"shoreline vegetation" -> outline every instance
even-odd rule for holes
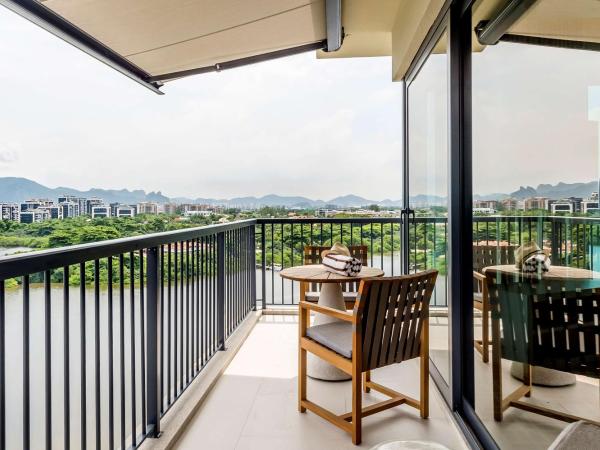
[[[220,222],[262,217],[277,218],[288,218],[290,211],[283,208],[266,207],[255,211],[243,212],[237,209],[229,209],[218,215],[184,217],[180,215],[139,215],[132,218],[102,218],[92,219],[88,216],[26,224],[22,224],[9,221],[0,221],[0,247],[13,248],[25,247],[34,250],[46,249],[174,230],[207,225]],[[400,250],[401,224],[369,224],[352,226],[350,222],[342,226],[327,224],[316,226],[288,223],[265,227],[265,254],[267,267],[276,265],[286,267],[303,264],[303,246],[340,242],[346,245],[368,245],[370,254],[377,258],[383,255],[391,255]],[[432,224],[419,223],[409,229],[409,242],[411,267],[419,268],[436,266],[442,274],[446,272],[446,228],[443,223]],[[508,240],[518,241],[516,226],[511,229],[506,223],[489,222],[484,229],[474,225],[473,234],[474,241],[485,239],[483,235],[492,236],[499,241]],[[128,254],[124,256],[124,282],[130,284],[130,270],[133,265],[134,282],[139,282],[140,253],[136,252],[132,263]],[[99,278],[101,284],[108,285],[109,277],[106,257],[99,262]],[[447,215],[444,208],[434,207],[428,210],[417,210],[417,217],[425,217],[432,213],[439,218]],[[522,212],[504,211],[500,215],[531,216],[548,216],[547,211],[538,210]],[[72,267],[69,272],[69,286],[81,285],[80,267]],[[93,283],[95,277],[94,261],[85,264],[85,285]],[[63,283],[63,268],[51,270],[51,283]],[[16,287],[21,283],[21,279],[5,280],[5,288]],[[30,283],[43,282],[43,274],[31,274]],[[296,211],[297,216],[314,217],[314,210]],[[118,277],[118,256],[113,261],[113,281]],[[334,217],[351,220],[362,216],[347,214],[339,214]],[[521,238],[526,239],[536,238],[531,231],[523,230]],[[256,259],[257,265],[261,265],[262,249],[257,245]]]

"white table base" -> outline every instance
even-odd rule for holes
[[[532,383],[535,385],[557,387],[572,385],[576,383],[576,376],[571,373],[536,366],[532,366]],[[523,364],[518,362],[513,361],[511,365],[511,374],[513,377],[523,381]]]
[[[307,360],[307,374],[312,378],[327,381],[343,381],[352,379],[349,375],[313,354],[308,351]],[[342,291],[342,286],[338,283],[322,283],[318,305],[345,311],[345,304]],[[317,313],[314,319],[313,325],[319,325],[339,321],[339,319]]]

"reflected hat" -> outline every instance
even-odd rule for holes
[[[530,241],[523,244],[515,250],[515,265],[517,269],[521,269],[525,261],[532,256],[539,254],[545,255],[545,252],[541,249],[540,249],[536,242]]]
[[[344,245],[338,242],[337,242],[330,248],[332,249],[322,251],[321,256],[321,258],[323,258],[329,254],[335,254],[340,255],[351,256],[349,249]]]

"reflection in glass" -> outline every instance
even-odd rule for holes
[[[446,256],[447,250],[448,172],[448,60],[446,52],[447,33],[444,33],[432,53],[408,88],[408,138],[410,207],[415,211],[415,220],[409,224],[409,270],[413,272],[433,268],[438,269],[439,275],[431,301],[430,338],[430,358],[447,382],[449,381],[448,313]]]
[[[546,449],[575,417],[600,422],[599,382],[600,372],[600,221],[598,206],[598,126],[594,119],[594,86],[600,85],[600,56],[590,52],[500,42],[497,46],[479,47],[473,55],[473,268],[474,286],[474,329],[475,411],[501,448],[522,449]],[[559,21],[537,21],[566,2],[540,0],[513,32],[532,31],[534,25],[555,26]],[[566,30],[575,23],[563,15]],[[576,10],[567,7],[571,16]]]

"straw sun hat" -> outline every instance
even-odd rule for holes
[[[521,269],[525,261],[530,257],[539,254],[546,254],[546,252],[539,247],[536,242],[527,242],[525,243],[515,250],[515,264],[517,269]]]
[[[343,255],[347,256],[351,256],[349,249],[344,245],[340,243],[336,242],[329,250],[323,250],[321,254],[321,258],[323,258],[328,255],[331,254]]]

